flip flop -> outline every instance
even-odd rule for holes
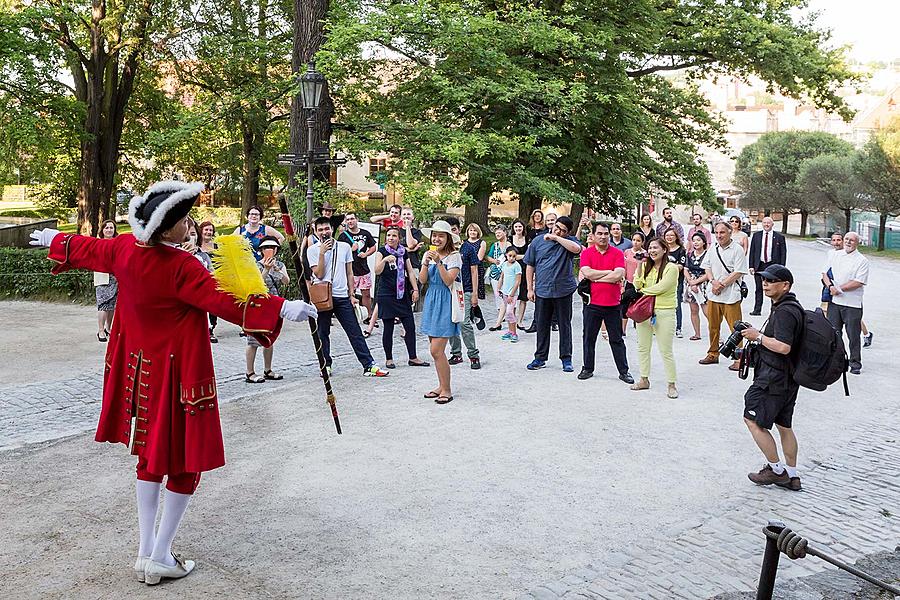
[[[429,399],[435,399],[440,398],[440,394],[433,392],[428,392],[423,395],[424,398]]]
[[[453,396],[440,396],[434,401],[438,404],[446,404],[452,401],[453,400]]]
[[[691,336],[689,339],[692,341],[696,341],[701,339],[701,336]]]

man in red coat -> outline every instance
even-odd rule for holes
[[[179,578],[189,574],[196,564],[171,552],[172,542],[202,472],[221,467],[225,463],[216,384],[209,339],[207,312],[236,324],[267,348],[277,339],[284,318],[298,322],[317,315],[315,307],[301,301],[288,301],[276,296],[252,296],[242,305],[233,296],[218,290],[216,282],[198,260],[179,247],[188,235],[188,211],[204,188],[203,184],[167,181],[152,185],[143,196],[137,196],[130,202],[128,218],[134,232],[107,239],[84,237],[46,229],[32,233],[32,244],[50,247],[48,258],[58,264],[51,270],[55,275],[70,269],[84,269],[115,274],[121,288],[105,361],[103,400],[95,441],[125,443],[137,457],[137,496],[140,542],[134,569],[137,579],[153,586],[163,577]],[[154,531],[163,477],[167,478],[164,505],[158,530]]]

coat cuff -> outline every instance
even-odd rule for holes
[[[243,320],[241,324],[243,331],[257,339],[265,348],[272,345],[280,333],[283,322],[280,314],[284,299],[277,296],[269,296],[255,295],[249,297],[244,306]]]
[[[48,259],[56,263],[51,269],[51,273],[57,274],[72,268],[69,264],[69,247],[70,241],[73,236],[72,234],[60,233],[53,238],[49,248]]]

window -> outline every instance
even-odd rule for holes
[[[379,172],[386,171],[386,158],[369,158],[369,175],[371,176]]]

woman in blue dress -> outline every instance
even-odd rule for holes
[[[453,233],[450,224],[440,219],[429,229],[423,229],[423,234],[431,239],[431,248],[424,254],[419,274],[420,285],[428,283],[420,329],[429,337],[431,355],[436,369],[439,384],[437,388],[425,394],[425,398],[434,399],[437,404],[446,404],[453,400],[450,367],[446,354],[446,348],[449,338],[460,334],[460,325],[452,321],[452,286],[459,276],[462,263],[460,255],[455,249],[455,244],[459,244],[459,237]]]
[[[272,227],[265,225],[262,221],[263,213],[263,209],[257,205],[253,205],[246,211],[247,223],[236,228],[233,233],[239,235],[246,237],[250,243],[256,261],[262,260],[263,256],[259,249],[259,245],[263,238],[267,236],[274,236],[279,242],[279,244],[283,244],[285,240],[284,236]]]

